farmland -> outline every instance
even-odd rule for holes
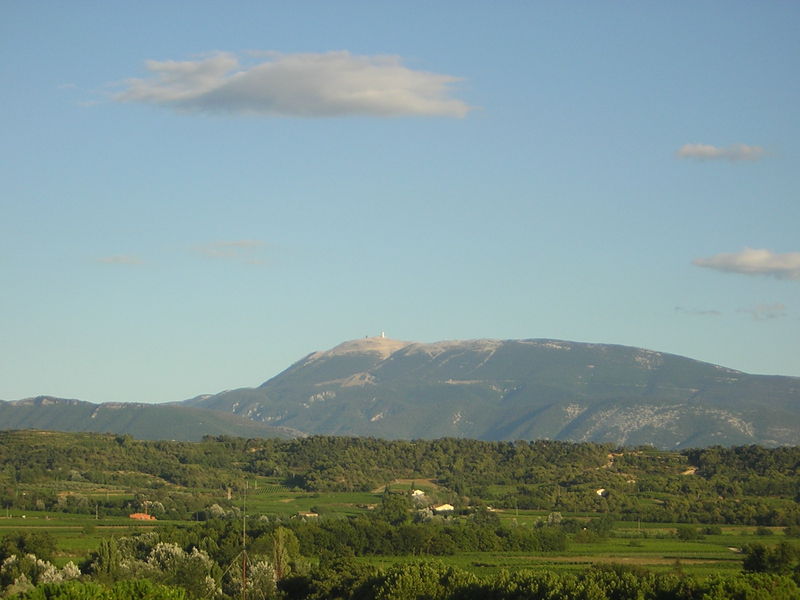
[[[0,533],[7,557],[14,546],[52,544],[47,558],[58,570],[79,564],[82,580],[110,583],[128,577],[147,578],[160,585],[183,589],[190,597],[233,596],[241,585],[224,573],[241,552],[243,530],[248,553],[273,574],[264,597],[313,598],[312,591],[292,592],[292,585],[320,586],[320,577],[344,559],[361,586],[430,563],[432,578],[445,571],[495,583],[516,572],[548,573],[577,583],[605,568],[657,577],[690,577],[693,582],[716,581],[708,577],[739,577],[756,550],[769,558],[789,553],[779,577],[787,577],[798,564],[797,451],[790,449],[765,450],[754,447],[673,453],[585,444],[499,444],[451,440],[409,443],[352,438],[314,438],[291,441],[216,438],[197,443],[140,442],[123,436],[14,432],[3,434],[0,446]],[[200,573],[211,587],[201,589],[157,561],[158,548],[168,547]],[[138,511],[153,515],[156,520],[136,521],[128,516]],[[6,593],[16,591],[12,579],[5,578]],[[453,510],[432,510],[445,504]]]
[[[719,534],[701,536],[699,540],[680,540],[675,535],[680,524],[662,523],[635,523],[615,521],[611,536],[598,541],[582,542],[572,539],[567,550],[556,552],[465,552],[439,558],[448,564],[482,575],[505,569],[532,568],[576,572],[596,563],[617,563],[645,567],[649,569],[704,574],[740,571],[742,562],[741,547],[754,542],[775,544],[787,538],[782,528],[769,528],[771,535],[766,535],[755,526],[735,525],[722,527]],[[114,536],[130,536],[168,525],[192,526],[193,521],[161,520],[153,522],[136,522],[125,516],[96,516],[92,514],[73,514],[43,511],[9,511],[7,516],[0,517],[0,536],[19,531],[47,532],[57,540],[56,564],[62,565],[71,560],[77,563],[97,548],[101,539]],[[272,518],[291,519],[302,513],[316,512],[323,518],[344,518],[372,512],[381,502],[381,493],[329,492],[325,493],[293,492],[265,480],[261,482],[262,488],[254,487],[244,500],[241,496],[231,506],[247,508],[247,519]],[[501,522],[510,526],[531,527],[549,517],[541,511],[519,510],[502,510],[497,513]],[[418,555],[363,557],[365,564],[384,566],[404,560],[418,560]],[[593,518],[580,515],[575,518],[588,521]],[[573,518],[568,512],[562,518]]]

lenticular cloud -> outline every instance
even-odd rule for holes
[[[765,275],[774,277],[779,279],[800,280],[800,252],[775,253],[765,249],[758,249],[746,248],[739,253],[722,253],[706,258],[698,258],[693,261],[694,265],[722,271],[752,275]]]
[[[114,96],[116,101],[147,103],[185,112],[204,112],[270,116],[301,117],[373,116],[377,117],[426,116],[463,117],[471,110],[467,104],[450,96],[451,85],[461,80],[453,76],[413,70],[403,66],[399,58],[392,56],[357,56],[344,51],[316,54],[267,54],[267,60],[246,66],[232,53],[220,53],[194,61],[148,61],[145,66],[152,76],[146,78],[126,80],[124,90]]]
[[[726,147],[719,147],[708,144],[694,143],[690,144],[686,144],[677,151],[677,156],[681,158],[701,160],[717,160],[721,159],[733,161],[754,161],[762,158],[765,152],[763,148],[759,146],[752,146],[744,144],[736,144]]]

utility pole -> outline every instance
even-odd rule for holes
[[[246,541],[246,505],[247,483],[247,479],[245,482],[243,500],[242,540],[242,600],[246,600],[247,596],[247,564]]]
[[[239,558],[241,558],[241,594],[240,596],[242,600],[247,600],[247,582],[248,584],[247,574],[248,558],[246,548],[246,504],[247,482],[245,479],[243,499],[242,522],[242,534],[241,541],[242,549],[239,555],[236,556],[222,574],[222,578],[229,572],[238,567]],[[228,494],[230,494],[232,488],[228,486]]]

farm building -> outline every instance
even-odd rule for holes
[[[155,516],[144,513],[133,513],[129,515],[129,518],[137,520],[156,520]]]

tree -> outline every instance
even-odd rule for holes
[[[445,600],[456,595],[458,591],[472,585],[477,584],[477,578],[473,575],[464,571],[437,563],[426,562],[392,567],[385,573],[377,587],[374,597],[377,600]]]
[[[56,548],[56,542],[54,537],[50,534],[46,532],[33,532],[24,531],[17,533],[6,534],[0,541],[0,561],[12,555],[16,555],[20,556],[28,554],[34,554],[38,557],[44,560],[51,560]]]
[[[692,526],[686,525],[684,526],[680,526],[676,528],[676,536],[679,540],[684,541],[692,541],[702,539],[703,536],[699,530]]]
[[[748,573],[735,576],[724,577],[712,575],[706,582],[706,593],[701,597],[705,600],[796,600],[800,595],[800,589],[791,578],[774,574],[758,573]]]
[[[271,563],[274,570],[275,580],[278,581],[287,576],[292,571],[292,566],[300,556],[298,538],[292,531],[284,527],[277,527],[273,533],[272,538],[272,550]]]
[[[87,572],[99,581],[106,582],[112,582],[117,580],[121,573],[121,566],[122,556],[116,538],[111,537],[101,540],[98,550],[94,554],[86,568]]]
[[[17,600],[188,600],[185,591],[180,588],[175,588],[153,583],[147,580],[125,581],[119,582],[109,587],[98,583],[73,581],[62,583],[42,585],[14,597]]]
[[[410,512],[412,508],[412,502],[408,494],[402,493],[395,493],[389,492],[387,488],[381,499],[381,504],[376,513],[377,517],[382,519],[395,526],[407,523],[410,519]]]
[[[772,547],[759,543],[755,543],[745,546],[743,550],[745,555],[743,562],[743,569],[748,572],[772,573],[783,574],[800,573],[800,548],[784,541],[777,545]]]
[[[63,568],[59,569],[49,562],[38,558],[33,553],[20,556],[15,554],[6,558],[0,567],[0,583],[3,587],[14,586],[21,590],[42,583],[56,583],[77,578],[80,574],[80,570],[71,562],[67,563]]]
[[[270,561],[265,558],[255,558],[251,561],[245,561],[245,567],[234,564],[229,571],[225,582],[224,591],[229,595],[236,598],[240,597],[244,588],[247,597],[251,600],[267,600],[274,597],[277,592],[275,571]],[[244,568],[246,575],[246,583],[242,578]]]

